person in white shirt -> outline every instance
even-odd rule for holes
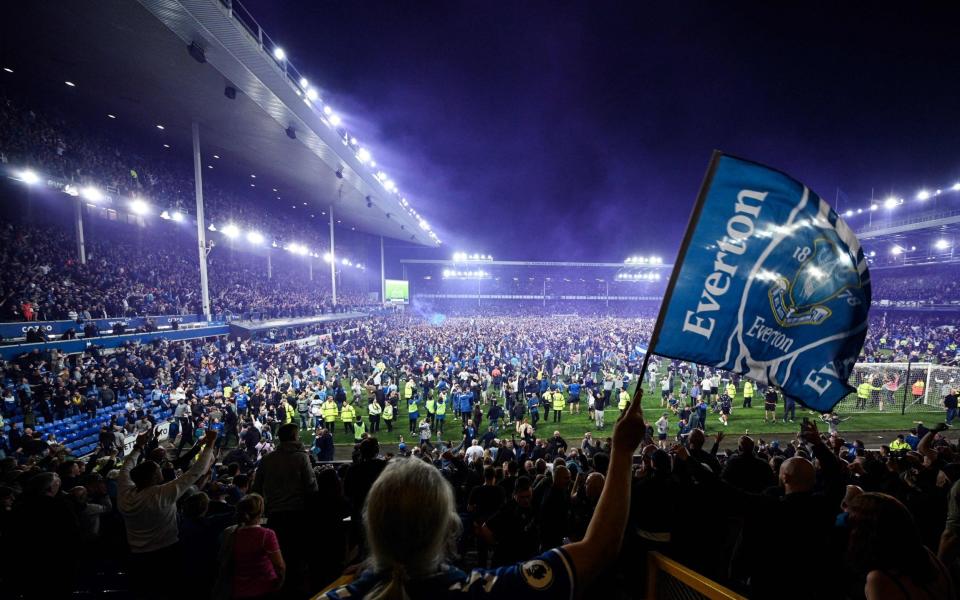
[[[703,399],[709,402],[714,387],[713,382],[710,376],[706,376],[702,379],[701,386],[701,390]]]
[[[668,415],[667,413],[663,413],[660,419],[656,420],[656,425],[658,437],[658,444],[659,448],[664,449],[666,448],[666,443],[669,426]]]
[[[470,447],[466,451],[465,456],[468,463],[472,463],[476,460],[482,460],[484,452],[483,448],[479,445],[478,440],[474,439]]]
[[[160,466],[151,460],[136,464],[144,448],[154,435],[154,430],[144,432],[137,436],[133,449],[124,461],[117,478],[118,489],[117,505],[125,524],[127,541],[131,554],[130,563],[133,586],[139,594],[148,597],[157,594],[157,565],[174,564],[180,559],[178,552],[178,541],[177,500],[209,470],[213,460],[216,431],[208,428],[203,439],[204,447],[197,460],[188,470],[172,481],[164,482]]]

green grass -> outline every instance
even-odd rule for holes
[[[799,431],[800,423],[805,416],[816,422],[821,431],[826,431],[828,426],[820,421],[818,413],[797,406],[795,423],[765,423],[762,396],[754,396],[753,408],[741,409],[742,395],[738,395],[734,403],[728,426],[724,427],[719,421],[717,413],[709,412],[707,419],[707,433],[712,434],[721,429],[730,436],[747,433],[767,435],[769,440],[776,433],[784,439],[791,437]],[[902,416],[898,408],[881,413],[857,413],[840,425],[841,434],[862,431],[907,431],[919,419],[931,425],[943,419],[942,412],[908,412]],[[586,399],[581,400],[581,413],[577,415],[564,410],[561,423],[553,423],[552,410],[549,424],[542,417],[537,428],[538,435],[550,435],[558,429],[569,444],[581,439],[588,431],[599,437],[609,437],[618,414],[614,396],[614,408],[608,408],[605,413],[606,427],[598,432],[588,414]],[[393,432],[388,434],[382,420],[378,440],[386,444],[398,443],[402,434],[407,444],[418,441],[408,433],[409,424],[405,402],[401,401]],[[647,390],[643,400],[646,420],[652,424],[667,410],[660,408],[659,393]],[[461,428],[460,422],[448,407],[444,438],[459,441]],[[353,444],[344,431],[342,424],[338,420],[335,438],[336,444]],[[367,411],[368,396],[365,391],[358,411],[368,424]],[[678,418],[670,413],[670,440],[677,432]],[[305,443],[310,444],[313,440],[313,431],[303,431],[302,436]],[[514,429],[511,422],[506,428],[501,426],[502,435],[507,438]],[[487,431],[486,408],[480,433]],[[782,417],[782,403],[777,406],[777,417]],[[426,415],[421,403],[420,416]],[[347,392],[352,402],[352,393],[348,388]],[[629,389],[632,393],[635,387],[634,383]],[[436,430],[432,438],[436,441]]]

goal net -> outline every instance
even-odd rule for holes
[[[865,382],[869,387],[862,390],[868,394],[865,398],[856,392],[851,393],[838,404],[835,410],[841,413],[868,412],[898,412],[905,407],[906,412],[934,412],[943,410],[942,399],[953,389],[960,388],[960,367],[943,366],[931,363],[914,362],[910,363],[856,363],[850,378],[849,384],[858,390]]]

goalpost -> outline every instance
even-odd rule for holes
[[[946,366],[923,362],[899,363],[856,363],[849,381],[850,385],[857,389],[863,383],[870,384],[869,395],[866,399],[859,398],[856,392],[850,394],[839,403],[835,410],[844,414],[871,412],[899,412],[905,407],[905,412],[936,412],[944,410],[942,400],[953,389],[960,389],[960,367]]]

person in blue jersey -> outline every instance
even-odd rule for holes
[[[527,401],[531,424],[535,429],[540,418],[540,411],[539,413],[540,399],[535,395],[529,395]]]
[[[617,557],[627,525],[631,491],[632,456],[646,432],[640,401],[632,402],[622,419],[615,425],[606,481],[585,535],[581,541],[562,545],[519,563],[494,569],[475,569],[468,574],[449,565],[446,560],[462,529],[462,521],[456,510],[454,490],[436,467],[419,460],[393,458],[372,486],[364,506],[363,521],[370,553],[364,572],[353,582],[329,591],[323,596],[329,600],[356,599],[366,600],[472,598],[553,598],[566,600],[579,594]]]
[[[578,380],[574,380],[567,388],[568,394],[569,410],[571,415],[580,413],[580,400],[581,384]]]

